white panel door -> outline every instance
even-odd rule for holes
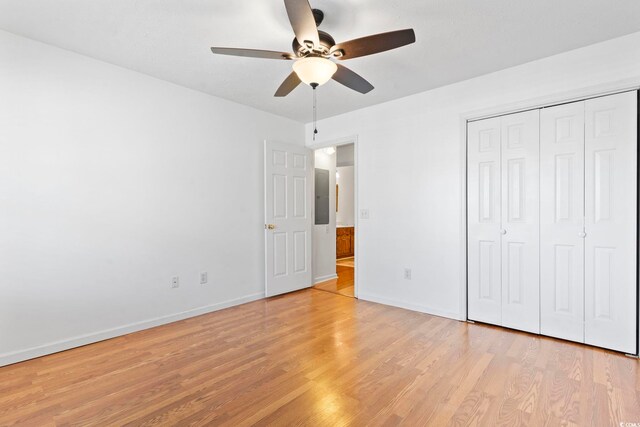
[[[311,188],[313,177],[312,151],[304,147],[265,141],[265,248],[266,296],[272,296],[312,286],[312,269],[311,265],[312,247],[312,218],[311,214],[313,199]]]
[[[540,261],[541,334],[580,342],[584,341],[584,234],[584,101],[542,109],[540,113]]]
[[[468,319],[499,325],[501,324],[501,258],[500,211],[501,207],[500,194],[501,165],[500,160],[501,140],[500,117],[468,123],[468,162],[467,181],[468,203]]]
[[[636,244],[637,192],[637,92],[629,92],[586,101],[585,146],[585,232],[585,343],[630,353],[636,353]]]
[[[502,243],[502,326],[535,333],[539,333],[539,110],[535,110],[501,117],[502,139],[502,177],[501,181],[502,193]]]

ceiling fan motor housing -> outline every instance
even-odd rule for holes
[[[314,47],[312,43],[310,43],[303,45],[300,44],[297,39],[293,38],[292,47],[293,51],[298,57],[317,56],[330,56],[330,51],[332,47],[336,44],[332,36],[324,31],[318,30],[318,33],[320,42],[320,46]]]
[[[319,30],[318,31],[320,46],[313,46],[313,43],[307,42],[303,45],[300,44],[297,39],[294,38],[292,45],[293,50],[298,57],[317,56],[322,56],[326,57],[330,56],[330,49],[335,45],[335,41],[331,35],[323,31]],[[318,28],[324,19],[324,12],[319,9],[312,9],[313,17]]]

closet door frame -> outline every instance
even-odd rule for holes
[[[626,92],[636,92],[638,99],[638,140],[639,148],[637,173],[640,181],[640,79],[626,79],[559,93],[547,96],[534,98],[514,103],[510,103],[481,109],[471,110],[461,114],[459,122],[461,138],[460,143],[460,164],[463,171],[463,178],[461,182],[461,217],[460,221],[461,239],[461,247],[460,256],[464,270],[461,276],[460,286],[461,294],[459,319],[471,323],[475,323],[469,316],[468,279],[469,275],[468,262],[468,208],[467,204],[468,192],[467,184],[468,180],[468,125],[473,122],[490,118],[496,117],[574,102],[583,101],[590,99]],[[636,237],[637,262],[636,267],[636,354],[626,354],[632,357],[638,358],[640,354],[640,183],[639,181],[638,190],[637,222],[639,226]]]

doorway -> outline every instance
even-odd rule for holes
[[[356,271],[356,168],[355,144],[353,142],[340,145],[324,147],[315,150],[315,194],[314,247],[314,288],[349,297],[356,297],[355,281]]]

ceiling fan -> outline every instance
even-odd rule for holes
[[[293,71],[280,86],[274,96],[285,97],[302,82],[315,88],[332,79],[356,91],[364,94],[370,92],[374,87],[365,79],[348,68],[334,62],[329,58],[334,58],[341,61],[373,54],[397,48],[415,42],[415,34],[412,28],[373,35],[340,43],[336,43],[331,35],[317,28],[323,20],[325,14],[320,10],[311,8],[307,0],[284,0],[286,10],[295,35],[292,46],[294,53],[250,49],[215,47],[210,48],[214,54],[219,54],[279,60],[294,60]]]

